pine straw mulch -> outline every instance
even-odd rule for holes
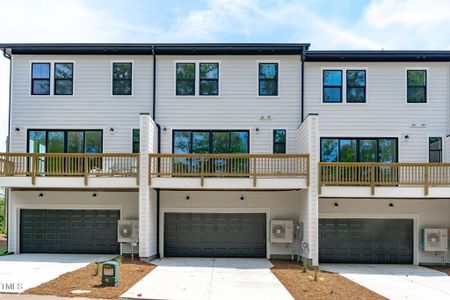
[[[314,277],[314,271],[308,270],[307,273],[304,273],[301,265],[295,262],[283,260],[271,260],[273,265],[272,272],[291,294],[296,299],[372,299],[380,300],[385,298],[366,288],[338,274],[324,271],[320,271],[318,275],[319,279],[316,283],[313,279]]]
[[[424,265],[424,267],[425,267],[439,271],[445,273],[449,276],[450,276],[450,266],[446,265],[447,266],[434,266]]]
[[[26,290],[23,294],[36,295],[52,295],[64,297],[82,297],[97,298],[114,299],[118,298],[131,287],[155,268],[157,266],[141,261],[136,257],[132,263],[131,258],[124,258],[119,267],[119,287],[101,287],[101,269],[96,277],[95,272],[96,268],[95,264],[90,264],[72,272],[66,273],[51,281],[44,283],[37,287]],[[83,294],[74,294],[70,292],[74,290],[89,290],[91,293]]]

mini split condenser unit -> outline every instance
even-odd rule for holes
[[[423,240],[424,238],[423,244],[424,242],[424,251],[437,252],[447,252],[448,250],[448,230],[446,229],[433,229],[427,228],[429,229],[424,229]]]
[[[293,243],[294,236],[294,232],[293,221],[291,220],[272,220],[271,223],[271,242],[274,243]]]
[[[139,222],[136,220],[119,220],[118,223],[118,242],[121,243],[136,243],[138,242],[139,234]]]

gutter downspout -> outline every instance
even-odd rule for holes
[[[6,144],[6,152],[10,152],[10,146],[11,124],[11,113],[12,91],[12,62],[11,55],[7,53],[5,48],[3,48],[3,56],[9,60],[10,67],[9,74],[9,92],[8,123],[8,130]],[[5,187],[5,192],[4,197],[5,195],[4,212],[4,226],[6,234],[6,250],[9,254],[9,241],[8,234],[9,212],[9,203],[10,189]]]
[[[155,116],[156,118],[156,59],[155,48],[156,47],[152,46],[153,65],[153,79],[152,77],[153,83],[153,88],[152,92],[153,96],[152,101],[153,101],[152,108],[152,117],[154,122],[156,123]],[[159,147],[159,144],[158,145]]]
[[[301,123],[303,123],[304,119],[304,70],[305,56],[304,49],[302,49],[301,58]]]
[[[161,129],[160,125],[156,121],[156,57],[155,46],[152,46],[153,65],[152,92],[152,118],[156,125],[158,130],[157,147],[157,152],[160,153],[161,151]],[[160,241],[159,243],[160,235],[160,189],[156,189],[157,202],[156,225],[156,252],[157,257],[160,257]],[[158,173],[159,171],[160,165],[158,162]]]

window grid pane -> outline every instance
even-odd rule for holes
[[[346,70],[346,84],[347,90],[346,101],[349,103],[366,103],[366,70]]]
[[[426,70],[407,70],[407,103],[427,103],[426,95],[427,87],[426,88],[427,77]]]
[[[195,63],[176,63],[176,95],[195,96]]]
[[[50,63],[32,63],[32,67],[31,90],[31,95],[50,95]]]
[[[277,129],[273,131],[273,153],[278,153],[283,154],[281,153],[286,153],[286,130],[278,129]]]
[[[132,63],[113,63],[113,95],[132,95]]]
[[[258,90],[260,96],[278,96],[278,63],[259,63],[259,86]]]
[[[429,140],[429,162],[432,163],[438,163],[442,162],[442,138],[440,137],[430,137]]]
[[[323,103],[338,103],[342,102],[342,70],[323,70]]]

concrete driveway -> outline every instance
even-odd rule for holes
[[[450,278],[447,274],[423,267],[410,265],[388,265],[366,264],[321,264],[320,269],[337,273],[381,295],[390,299],[450,299]]]
[[[113,258],[116,255],[62,254],[21,254],[17,255],[0,256],[0,293],[20,293],[27,289],[34,287],[51,280],[65,273],[70,272],[85,266],[92,262],[103,261]]]
[[[167,258],[165,259],[152,261],[157,267],[122,296],[126,298],[157,299],[194,299],[198,300],[215,299],[243,299],[247,300],[254,299],[293,299],[291,295],[270,271],[271,265],[270,261],[263,259],[217,258]]]

